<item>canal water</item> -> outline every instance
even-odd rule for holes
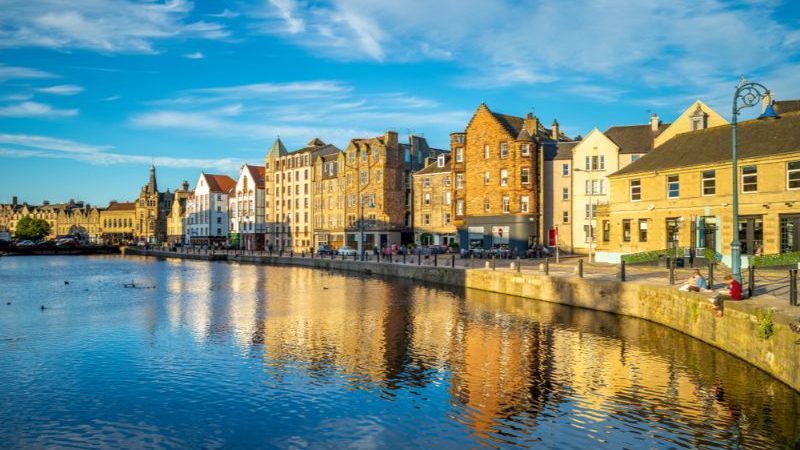
[[[306,269],[112,256],[84,257],[31,257],[0,257],[0,447],[226,448],[578,448],[792,448],[800,430],[800,396],[783,384],[738,359],[670,329],[641,320],[482,292],[450,290],[402,281]],[[133,280],[137,288],[122,287]]]

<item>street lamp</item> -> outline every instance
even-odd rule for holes
[[[769,101],[758,120],[779,118],[772,106],[770,91],[763,85],[753,82],[747,82],[743,76],[737,86],[733,99],[732,114],[732,191],[733,195],[732,202],[732,225],[733,239],[731,243],[731,263],[732,275],[741,283],[741,243],[739,239],[738,198],[738,176],[737,130],[738,116],[740,111],[745,108],[754,106],[766,97]]]

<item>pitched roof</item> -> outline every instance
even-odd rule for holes
[[[611,176],[623,175],[660,170],[666,170],[699,165],[731,161],[732,136],[730,124],[700,130],[679,134]],[[767,120],[751,120],[739,123],[737,130],[737,145],[739,157],[743,159],[794,152],[800,152],[800,111],[783,115],[779,119]]]
[[[280,158],[278,157],[284,156],[288,153],[284,145],[278,136],[270,148],[267,153],[267,157]]]
[[[416,172],[414,175],[422,175],[439,173],[446,172],[450,172],[450,155],[445,153],[445,165],[439,168],[438,161],[435,160],[426,166],[422,169]]]
[[[798,111],[800,111],[800,100],[787,100],[783,101],[774,101],[774,108],[778,114],[783,114]]]
[[[265,184],[265,167],[256,165],[246,164],[246,166],[249,170],[252,175],[254,182],[258,188],[263,188]]]
[[[620,154],[627,154],[646,153],[653,149],[654,139],[670,125],[661,123],[657,131],[653,131],[650,125],[615,126],[609,128],[604,132],[605,136],[612,140],[620,149]]]
[[[498,121],[511,135],[515,137],[519,135],[522,128],[523,128],[524,120],[520,117],[513,116],[499,113],[492,112],[492,114]]]
[[[207,183],[210,191],[220,193],[226,193],[235,187],[236,183],[230,176],[224,175],[204,174]]]
[[[126,211],[135,210],[135,203],[131,202],[116,202],[114,203],[110,203],[108,207],[104,210],[109,211]]]
[[[544,158],[546,160],[572,160],[572,151],[574,147],[580,143],[580,141],[571,141],[569,142],[558,142],[556,146],[555,151],[550,151],[545,153]]]
[[[315,138],[308,142],[307,147],[317,147],[326,145],[322,140],[317,137],[315,137]]]

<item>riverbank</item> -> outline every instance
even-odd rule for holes
[[[318,258],[307,258],[280,256],[175,253],[135,248],[123,248],[123,254],[202,260],[218,260],[243,263],[286,265],[344,271],[412,279],[420,282],[468,288],[574,306],[644,319],[664,325],[701,340],[736,356],[765,371],[800,392],[800,335],[789,325],[800,323],[800,309],[773,297],[763,296],[740,302],[725,301],[723,317],[718,317],[708,308],[709,302],[705,295],[679,291],[674,287],[641,283],[539,275],[506,270],[474,269],[459,266],[449,267]]]
[[[0,256],[16,256],[39,255],[83,255],[106,254],[116,254],[120,253],[120,248],[116,246],[90,245],[89,246],[73,247],[59,247],[55,246],[49,247],[12,247],[0,249]]]

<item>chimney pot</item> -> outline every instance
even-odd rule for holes
[[[655,113],[653,113],[650,120],[651,130],[654,131],[658,131],[660,125],[660,121],[658,115]]]

